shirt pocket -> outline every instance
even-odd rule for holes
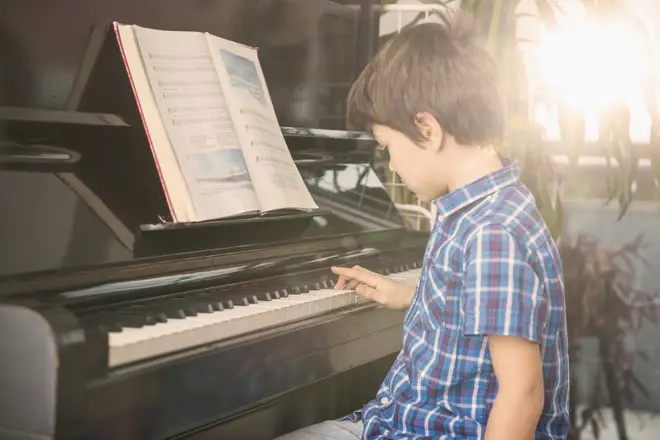
[[[447,266],[436,264],[429,265],[427,279],[420,293],[421,319],[423,326],[428,330],[435,330],[446,327],[448,325],[458,325],[460,317],[460,293],[463,283],[463,274]]]

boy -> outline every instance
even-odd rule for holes
[[[349,94],[349,119],[360,125],[370,124],[379,144],[390,152],[390,166],[420,199],[435,203],[439,215],[430,236],[418,288],[412,289],[361,268],[332,268],[339,277],[337,288],[348,288],[387,307],[408,309],[404,324],[403,347],[375,398],[360,411],[340,421],[329,421],[286,435],[283,439],[438,439],[497,440],[566,439],[568,432],[568,353],[562,269],[557,248],[537,210],[532,195],[520,181],[516,163],[501,160],[493,147],[504,136],[505,110],[494,62],[475,41],[467,16],[459,15],[442,25],[424,24],[406,29],[380,51],[356,81]]]

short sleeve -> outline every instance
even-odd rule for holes
[[[494,335],[517,336],[540,344],[540,341],[548,305],[544,294],[544,290],[538,276],[528,262],[513,236],[503,225],[488,225],[480,228],[470,240],[467,246],[464,282],[460,300],[464,317],[462,326],[464,335]]]

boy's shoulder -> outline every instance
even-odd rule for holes
[[[468,251],[469,247],[477,236],[484,233],[498,234],[506,234],[514,240],[520,249],[526,253],[535,251],[549,242],[554,243],[551,234],[536,205],[535,199],[527,187],[521,183],[507,186],[493,193],[469,207],[459,214],[462,226],[453,237],[453,241],[460,246],[464,253]]]

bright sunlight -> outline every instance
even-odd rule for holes
[[[651,60],[644,40],[629,28],[613,24],[581,24],[565,25],[559,30],[542,34],[539,50],[540,86],[563,103],[583,109],[587,115],[587,140],[594,140],[597,135],[597,126],[595,126],[595,113],[599,107],[615,102],[625,102],[632,112],[631,137],[635,140],[648,140],[649,116],[644,105],[643,96],[643,81],[648,72]],[[537,113],[541,120],[545,118]]]
[[[541,40],[540,51],[541,71],[545,77],[541,79],[567,102],[582,106],[592,107],[620,100],[629,101],[639,94],[641,83],[648,68],[648,60],[644,42],[631,31],[622,26],[582,25],[547,34]]]

